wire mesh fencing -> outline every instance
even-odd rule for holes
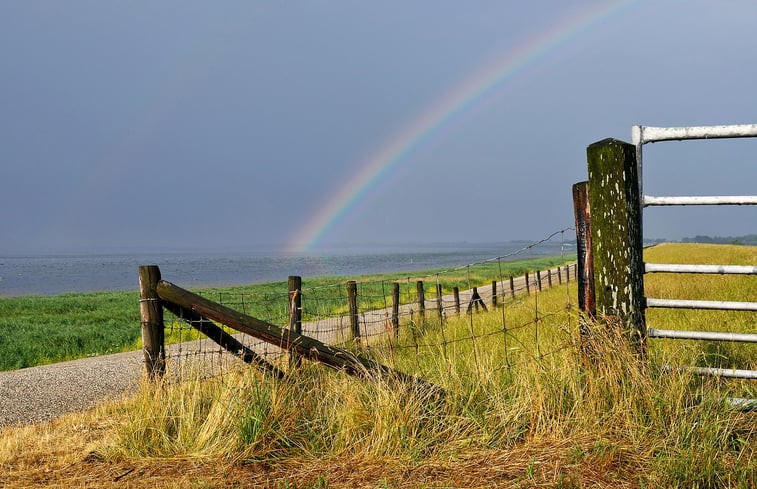
[[[369,358],[409,374],[436,380],[439,375],[480,375],[484,372],[503,372],[527,362],[543,362],[575,346],[578,327],[573,303],[576,268],[569,253],[548,257],[536,257],[538,247],[558,239],[564,248],[566,228],[512,253],[455,267],[434,270],[420,275],[398,274],[354,282],[354,299],[351,307],[348,284],[337,282],[308,286],[306,277],[297,293],[301,302],[301,334]],[[191,364],[194,376],[197,364],[201,364],[206,375],[220,375],[243,364],[239,359],[283,370],[289,368],[288,353],[279,345],[218,325],[225,335],[220,343],[201,333],[203,319],[175,311],[166,313],[164,321],[168,367],[179,380]],[[244,289],[200,291],[196,293],[220,305],[288,330],[291,319],[291,292],[284,285],[277,289],[270,286]]]

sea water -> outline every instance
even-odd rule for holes
[[[472,243],[335,247],[323,251],[304,253],[287,253],[271,249],[256,249],[252,251],[194,251],[145,253],[73,254],[22,256],[0,256],[0,295],[5,297],[36,294],[49,295],[71,292],[134,290],[138,289],[138,266],[158,264],[163,278],[186,288],[237,285],[274,281],[285,281],[290,274],[306,277],[402,272],[462,266],[500,257],[504,260],[530,258],[574,252],[575,246],[559,242],[549,242],[529,247],[530,242],[514,241],[505,243]]]

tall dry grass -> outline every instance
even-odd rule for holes
[[[610,322],[590,323],[590,342],[582,346],[578,334],[579,314],[569,303],[577,292],[572,284],[508,302],[505,307],[482,313],[416,321],[403,325],[400,338],[378,340],[363,351],[382,363],[433,382],[449,393],[443,401],[419,390],[379,381],[367,382],[308,363],[280,382],[245,367],[208,380],[201,371],[176,383],[144,383],[134,397],[107,409],[107,435],[97,444],[97,455],[112,461],[172,461],[185,468],[185,460],[215,460],[230,474],[233,467],[265,467],[266,472],[255,480],[273,487],[425,487],[448,486],[645,487],[754,487],[757,476],[756,415],[731,409],[724,398],[748,396],[754,389],[749,383],[699,377],[667,365],[754,363],[754,355],[741,347],[714,352],[708,346],[691,342],[649,340],[646,358],[626,342],[627,336]],[[757,296],[753,280],[722,282],[722,278],[647,276],[647,295],[702,298],[713,290],[725,300],[749,300]],[[754,249],[706,248],[659,246],[646,251],[647,261],[678,262],[688,248],[702,254],[696,259],[713,263],[755,263]],[[648,311],[648,322],[667,328],[694,326],[721,328],[716,318],[680,316],[686,312]],[[31,446],[5,436],[0,444],[0,467],[20,463],[10,447]],[[725,315],[727,326],[736,331],[753,331],[753,317]],[[273,471],[280,477],[272,486],[266,476]]]
[[[405,325],[401,339],[373,344],[366,352],[381,362],[436,383],[450,393],[443,403],[419,392],[381,383],[360,381],[316,365],[291,372],[287,380],[280,383],[252,371],[238,371],[216,379],[188,381],[171,386],[146,385],[124,409],[128,415],[112,453],[124,456],[215,456],[236,460],[263,460],[284,462],[291,457],[308,457],[319,460],[349,457],[364,460],[395,459],[407,464],[463,460],[468,453],[495,453],[534,448],[555,462],[552,472],[579,485],[598,475],[618,483],[659,487],[751,487],[757,476],[754,415],[733,411],[722,399],[749,392],[748,384],[699,378],[684,371],[663,369],[663,365],[707,357],[706,353],[675,342],[650,342],[648,359],[642,359],[616,326],[602,323],[590,324],[592,359],[580,354],[577,311],[566,308],[566,299],[576,292],[558,288],[506,305],[504,316],[501,310]],[[668,276],[648,280],[648,295],[672,286],[673,292],[696,293],[687,279],[681,284]],[[522,481],[535,480],[543,466],[526,464],[521,471]],[[668,247],[648,250],[648,255],[660,262],[672,250]],[[727,285],[745,298],[754,292],[751,284]],[[649,314],[650,321],[673,322],[672,316]],[[739,249],[728,261],[744,261]],[[746,321],[733,326],[740,331],[749,327]],[[738,360],[753,361],[739,353]]]

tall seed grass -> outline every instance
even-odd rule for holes
[[[590,358],[581,353],[577,311],[567,308],[566,297],[575,297],[575,289],[558,288],[514,302],[490,312],[403,325],[401,338],[378,340],[363,352],[381,362],[444,387],[449,396],[442,402],[415,389],[359,380],[317,365],[306,365],[279,382],[247,369],[228,373],[219,378],[186,380],[174,385],[145,384],[124,411],[125,420],[113,453],[130,456],[218,456],[230,459],[284,461],[289,457],[331,458],[344,456],[379,459],[388,457],[408,463],[426,460],[450,461],[471,452],[505,451],[520,447],[534,447],[543,455],[552,453],[556,471],[574,481],[589,480],[597,473],[654,487],[749,487],[757,477],[755,422],[752,414],[732,411],[722,399],[748,390],[744,383],[728,383],[661,368],[663,364],[687,361],[689,350],[680,343],[650,343],[649,359],[643,360],[615,324],[591,323]],[[534,466],[523,467],[524,481],[533,476]],[[648,293],[659,285],[648,281]]]

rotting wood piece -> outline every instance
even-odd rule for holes
[[[191,310],[172,303],[164,301],[163,306],[178,318],[185,322],[246,363],[254,365],[279,379],[283,379],[285,376],[284,372],[279,369],[254,351],[250,349],[210,320]]]
[[[157,286],[158,295],[163,300],[193,311],[202,316],[252,336],[288,351],[294,351],[303,357],[349,374],[369,380],[381,379],[390,383],[399,382],[417,389],[425,394],[439,398],[446,398],[446,391],[435,385],[418,378],[390,368],[375,361],[354,354],[346,350],[325,344],[317,340],[244,314],[211,301],[191,292],[185,290],[169,282],[161,280]]]

